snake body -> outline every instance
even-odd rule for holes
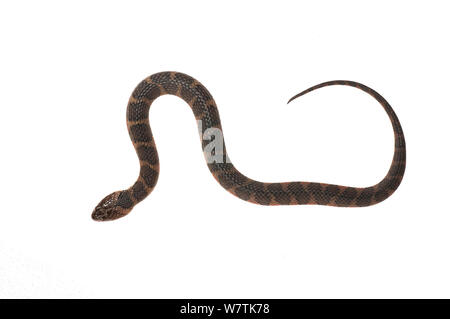
[[[360,83],[349,81],[338,80],[326,82],[312,87],[291,98],[288,103],[298,97],[319,88],[332,85],[343,85],[355,87],[371,95],[383,106],[391,121],[395,137],[395,149],[392,164],[385,178],[377,184],[371,187],[361,188],[311,182],[264,183],[250,179],[239,172],[229,160],[224,143],[221,150],[206,151],[209,140],[202,138],[202,145],[209,169],[217,181],[228,191],[243,200],[262,205],[294,205],[311,204],[350,207],[359,207],[372,205],[383,201],[395,191],[401,182],[405,170],[406,158],[405,140],[400,123],[391,106],[382,96],[372,89]],[[159,162],[156,148],[149,123],[149,109],[153,101],[161,95],[169,94],[178,96],[189,104],[198,123],[201,136],[208,135],[208,132],[221,132],[221,125],[219,115],[215,101],[208,91],[200,82],[185,74],[176,72],[160,72],[152,75],[142,81],[135,89],[130,97],[126,113],[128,131],[140,162],[140,172],[137,181],[128,189],[115,192],[107,196],[97,205],[92,214],[93,219],[99,221],[113,220],[127,215],[133,207],[151,193],[155,186],[159,173]]]

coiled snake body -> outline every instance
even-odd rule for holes
[[[400,184],[405,170],[406,158],[405,140],[399,120],[391,107],[383,97],[372,89],[358,82],[337,80],[323,83],[312,87],[291,98],[288,103],[298,97],[319,88],[331,85],[345,85],[358,88],[371,95],[383,106],[391,121],[395,136],[395,151],[391,166],[385,178],[374,186],[363,188],[350,187],[320,183],[306,182],[265,183],[249,179],[238,171],[229,160],[223,142],[221,150],[206,152],[207,144],[211,142],[202,138],[202,146],[211,172],[217,181],[229,192],[246,201],[263,205],[293,205],[310,204],[351,207],[359,207],[372,205],[381,202],[392,194]],[[170,94],[178,96],[189,104],[198,122],[201,136],[212,130],[221,132],[221,125],[216,103],[206,88],[196,80],[188,75],[176,72],[161,72],[148,77],[137,86],[130,97],[127,109],[127,125],[130,137],[135,148],[140,162],[140,172],[137,181],[127,190],[117,191],[107,196],[97,205],[92,214],[92,218],[98,221],[113,220],[127,215],[135,205],[144,199],[154,189],[159,173],[159,162],[155,144],[150,128],[148,115],[150,106],[155,99],[164,94]]]

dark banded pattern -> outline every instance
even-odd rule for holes
[[[392,194],[400,184],[405,170],[406,160],[406,150],[404,137],[400,123],[394,111],[385,99],[372,89],[362,84],[351,81],[330,81],[312,87],[291,98],[288,103],[300,96],[322,87],[333,85],[344,85],[358,88],[374,97],[383,107],[391,120],[395,137],[395,151],[391,166],[385,178],[374,186],[363,188],[308,182],[264,183],[252,180],[240,173],[229,160],[223,142],[223,153],[206,154],[206,147],[211,141],[202,139],[202,144],[206,157],[213,155],[215,161],[208,161],[208,166],[215,179],[228,191],[243,200],[262,205],[296,205],[311,204],[350,207],[359,207],[372,205],[381,202]],[[127,114],[127,125],[130,137],[138,155],[141,167],[138,179],[129,189],[112,193],[100,202],[92,214],[92,219],[101,221],[117,219],[128,214],[134,206],[150,194],[156,184],[159,173],[159,159],[149,124],[148,113],[152,102],[161,95],[170,94],[178,96],[189,104],[199,125],[202,136],[209,129],[217,129],[221,131],[221,125],[218,111],[214,100],[206,88],[196,80],[185,74],[174,72],[161,72],[148,77],[139,84],[133,92],[128,103]]]

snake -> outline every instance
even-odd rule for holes
[[[139,159],[140,167],[139,176],[134,184],[126,190],[115,191],[104,198],[95,208],[90,217],[96,221],[108,221],[127,216],[133,208],[153,191],[158,179],[160,168],[157,150],[149,122],[149,110],[153,101],[159,97],[166,94],[178,96],[190,106],[197,122],[203,151],[209,170],[222,187],[242,200],[261,205],[304,205],[309,204],[345,207],[362,207],[377,204],[389,197],[400,185],[405,171],[406,161],[406,148],[404,134],[398,118],[389,103],[376,91],[361,83],[345,80],[335,80],[322,83],[305,90],[289,99],[288,103],[305,94],[320,88],[333,85],[342,85],[357,88],[369,94],[381,104],[390,119],[393,128],[395,139],[393,160],[386,176],[376,185],[362,188],[312,182],[293,182],[267,183],[253,180],[240,173],[231,162],[226,151],[218,109],[214,99],[205,86],[191,76],[178,72],[159,72],[148,77],[139,83],[129,98],[126,114],[128,132]]]

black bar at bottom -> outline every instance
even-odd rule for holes
[[[147,300],[143,299],[136,300],[110,299],[69,300],[55,299],[27,300],[0,300],[0,309],[4,310],[10,306],[15,315],[19,315],[24,311],[32,310],[35,315],[43,309],[45,314],[67,314],[85,316],[95,310],[102,314],[127,315],[127,319],[132,312],[139,311],[141,318],[152,318],[157,314],[164,318],[284,318],[303,317],[307,318],[343,316],[347,317],[364,318],[368,316],[383,318],[387,315],[391,316],[396,313],[400,315],[412,314],[416,316],[422,314],[428,318],[433,311],[441,311],[441,305],[445,310],[449,309],[450,300],[420,300],[416,299],[400,300],[330,300],[266,299],[156,299]],[[85,306],[89,306],[88,313]],[[56,308],[55,305],[64,306]]]

